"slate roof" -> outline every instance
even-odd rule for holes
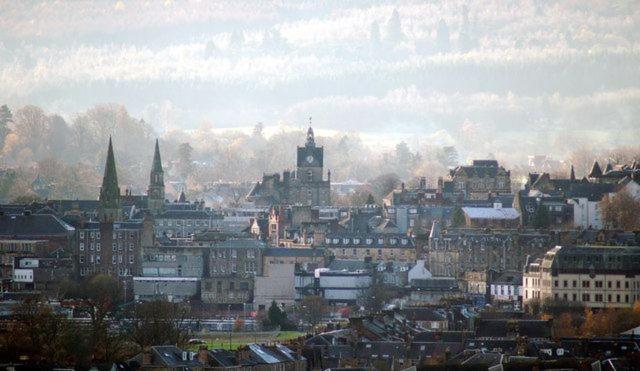
[[[374,341],[372,342],[360,342],[356,343],[356,353],[358,358],[379,359],[402,358],[406,358],[407,346],[405,342],[397,341]]]
[[[567,193],[567,196],[573,198],[586,198],[590,201],[600,201],[606,193],[614,192],[617,188],[617,184],[599,183],[574,183],[571,187]]]
[[[324,256],[324,248],[295,248],[275,247],[271,247],[266,249],[263,255],[265,256],[288,257],[320,257]]]
[[[189,353],[175,346],[168,345],[166,346],[152,346],[150,349],[152,357],[152,363],[154,367],[163,366],[166,368],[175,368],[202,367],[202,365],[195,356],[189,361]],[[127,362],[131,365],[135,361],[138,365],[142,365],[143,354],[141,353]],[[187,359],[183,361],[183,352],[187,353]]]
[[[74,229],[72,226],[66,223],[56,216],[49,214],[32,214],[28,215],[0,215],[0,235],[5,236],[19,236],[66,235],[73,233]]]
[[[261,241],[254,239],[247,238],[245,239],[228,239],[224,241],[219,242],[214,245],[215,248],[248,248],[263,249],[267,247],[265,243]]]
[[[551,335],[551,322],[542,320],[523,320],[487,319],[481,318],[477,320],[476,333],[476,337],[491,338],[513,338],[518,335],[522,336],[526,336],[530,338],[549,338]]]
[[[443,321],[447,320],[446,314],[434,308],[424,307],[426,308],[417,308],[403,309],[398,313],[405,317],[409,320],[416,321]]]
[[[369,268],[369,264],[361,260],[334,260],[329,264],[328,269],[332,271],[347,271],[352,272],[354,271],[365,270]]]
[[[204,210],[169,210],[164,212],[157,217],[159,219],[204,219],[217,218],[217,216],[211,213]]]

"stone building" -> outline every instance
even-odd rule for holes
[[[335,234],[330,234],[325,237],[324,245],[327,251],[337,259],[361,260],[368,259],[375,261],[385,261],[412,262],[416,260],[416,247],[413,239],[404,234],[388,234],[370,233],[356,234],[339,233]]]
[[[214,244],[209,253],[208,272],[208,277],[202,280],[201,297],[204,302],[222,305],[228,305],[248,303],[253,301],[254,277],[262,274],[262,256],[266,246],[263,242],[248,238],[239,238],[222,241]]]
[[[469,229],[459,229],[441,230],[434,225],[426,252],[428,264],[428,268],[434,276],[440,276],[459,277],[463,272],[472,271],[486,271],[490,269],[497,272],[522,270],[528,258],[535,258],[544,255],[550,244],[551,236],[534,231]]]
[[[523,275],[523,305],[530,304],[532,300],[553,299],[576,303],[586,307],[595,308],[631,308],[636,300],[640,299],[640,247],[602,246],[556,246],[548,251],[542,258],[537,259],[526,266]]]
[[[510,171],[499,165],[496,160],[474,160],[471,166],[459,166],[449,172],[449,180],[445,181],[439,181],[438,187],[440,193],[446,194],[448,188],[451,188],[452,195],[455,199],[474,200],[486,200],[492,195],[511,193]]]
[[[246,200],[257,205],[274,205],[279,204],[296,205],[326,206],[331,204],[330,195],[330,171],[325,181],[323,170],[323,147],[316,146],[313,130],[309,127],[305,146],[297,147],[297,168],[294,172],[284,171],[281,179],[280,174],[264,175],[261,182],[257,182],[246,197]]]

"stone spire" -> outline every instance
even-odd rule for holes
[[[575,174],[575,170],[573,165],[571,165],[570,175],[570,179],[571,181],[575,181],[576,179]]]
[[[158,139],[156,139],[155,146],[152,169],[152,173],[154,172],[159,173],[163,173],[162,163],[161,162],[161,157],[159,147],[159,143]],[[163,182],[163,179],[160,179],[160,182]]]
[[[121,207],[120,190],[118,184],[115,160],[114,155],[111,137],[109,139],[108,150],[104,173],[102,185],[100,189],[99,204],[99,218],[100,222],[108,222],[119,221],[121,218]]]
[[[157,214],[161,212],[164,207],[165,193],[165,189],[163,176],[164,174],[162,165],[158,139],[156,138],[154,155],[150,175],[150,180],[148,190],[147,192],[148,198],[147,197],[148,208],[153,214]]]

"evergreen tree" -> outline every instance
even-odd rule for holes
[[[452,227],[456,227],[456,228],[464,226],[466,224],[466,220],[463,212],[461,208],[460,207],[456,207],[453,212],[452,217]]]
[[[283,327],[286,323],[287,318],[286,313],[279,308],[277,304],[274,300],[268,310],[267,317],[270,326],[277,327]]]
[[[539,205],[534,214],[533,219],[533,226],[537,229],[545,229],[549,227],[550,223],[550,218],[547,207],[542,205]]]

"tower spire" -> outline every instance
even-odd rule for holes
[[[154,155],[153,159],[152,172],[163,172],[159,147],[159,142],[156,138]]]
[[[149,187],[147,193],[148,196],[147,201],[147,208],[154,214],[158,214],[164,208],[165,190],[163,176],[164,174],[162,165],[158,139],[156,139],[152,166],[150,174],[150,178]]]
[[[120,191],[118,183],[116,167],[112,141],[110,136],[102,185],[100,189],[99,203],[100,207],[99,214],[100,221],[105,222],[111,222],[119,220],[121,216],[120,203]]]
[[[313,147],[315,146],[315,142],[314,133],[311,125],[312,121],[312,117],[309,117],[309,127],[307,133],[306,147]]]
[[[575,181],[576,179],[575,174],[575,170],[573,165],[571,165],[570,175],[570,179],[571,181]]]

